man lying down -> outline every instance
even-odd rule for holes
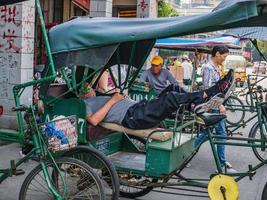
[[[206,112],[214,108],[219,107],[228,96],[234,83],[234,73],[231,69],[226,76],[210,88],[202,91],[194,92],[189,93],[183,90],[177,85],[171,85],[161,92],[159,96],[152,100],[137,102],[130,99],[123,95],[116,93],[112,96],[95,96],[94,90],[89,87],[87,93],[83,95],[84,101],[86,105],[86,118],[89,123],[95,126],[102,122],[115,123],[131,129],[146,129],[155,127],[164,119],[170,116],[174,112],[183,104],[189,104],[193,103],[195,106],[195,112]]]

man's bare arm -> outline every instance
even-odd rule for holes
[[[113,95],[111,99],[104,104],[104,106],[99,109],[96,113],[92,114],[86,116],[87,121],[91,124],[95,126],[97,126],[105,117],[113,105],[124,99],[124,96],[118,93],[117,93]]]

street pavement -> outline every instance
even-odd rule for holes
[[[198,153],[191,162],[191,166],[185,169],[183,175],[184,175],[190,178],[208,178],[210,173],[214,173],[215,169],[215,164],[212,157],[211,150],[207,142],[200,149]],[[247,177],[243,179],[239,182],[240,196],[240,200],[261,200],[261,195],[264,185],[267,180],[267,165],[258,170],[252,181],[250,181]],[[236,147],[228,146],[226,152],[227,159],[233,166],[237,170],[241,172],[247,170],[249,164],[255,165],[258,161],[254,155],[251,148],[243,147]],[[23,176],[13,177],[9,178],[3,182],[0,186],[0,200],[14,200],[18,199],[18,196],[21,185],[26,175],[21,175]],[[1,157],[0,162],[0,168],[8,167],[8,160],[13,159],[19,158],[19,153],[20,147],[16,144],[10,144],[8,145],[0,146]],[[141,200],[166,200],[164,199],[172,200],[189,200],[206,199],[204,198],[183,196],[179,196],[167,194],[163,194],[153,191],[145,196],[136,199]],[[29,161],[21,167],[26,171],[26,174],[37,164],[33,161]],[[245,137],[249,132],[250,128],[253,123],[252,123],[242,130]],[[163,189],[164,192],[168,191],[173,192],[184,192],[179,190],[173,190]],[[120,200],[127,200],[127,198],[120,198]],[[160,188],[156,190],[161,190]]]
[[[198,153],[190,163],[191,165],[190,167],[186,168],[182,174],[189,178],[208,178],[210,174],[214,173],[215,169],[215,163],[214,163],[210,147],[208,143],[203,144]],[[267,166],[264,166],[258,170],[252,181],[247,177],[238,182],[240,193],[240,200],[261,200],[261,195],[264,185],[267,180]],[[248,170],[248,165],[250,164],[254,165],[259,162],[254,155],[251,148],[243,147],[239,147],[227,146],[226,151],[227,160],[232,164],[234,168],[240,172]],[[0,186],[0,200],[17,200],[22,183],[26,176],[26,175],[21,175],[21,176],[9,178],[3,182]],[[16,159],[20,157],[19,153],[20,149],[18,144],[7,144],[0,146],[1,157],[0,162],[0,168],[4,168],[9,166],[9,159]],[[160,193],[152,191],[148,194],[142,197],[136,198],[139,200],[178,200],[189,200],[208,199],[206,198],[182,196],[171,195],[173,194]],[[29,161],[29,162],[21,166],[26,172],[26,174],[37,164],[33,161]],[[255,121],[247,125],[242,131],[244,137],[247,136],[251,127]],[[175,192],[184,193],[180,190],[175,190],[163,189],[159,188],[158,190],[165,192]],[[267,85],[267,81],[262,83],[263,87]],[[120,200],[129,200],[126,198],[120,198]],[[246,113],[246,117],[250,115],[249,113]]]

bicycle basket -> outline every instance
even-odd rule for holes
[[[77,140],[78,136],[77,131],[77,121],[76,116],[72,116],[66,117],[60,116],[51,121],[41,125],[40,128],[42,135],[43,135],[48,147],[48,150],[50,150],[54,152],[66,150],[77,146]]]

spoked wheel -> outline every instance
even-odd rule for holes
[[[261,200],[266,200],[267,198],[267,181],[266,183],[263,190],[261,198]]]
[[[263,161],[267,159],[267,148],[256,147],[252,147],[252,149],[256,157],[261,161]],[[249,135],[250,138],[259,139],[261,139],[261,135],[259,126],[258,122],[254,124],[251,129]],[[267,142],[267,131],[264,125],[263,124],[263,129],[264,139],[265,141],[264,143],[266,146]],[[254,142],[249,142],[252,143]]]
[[[55,160],[56,163],[59,169],[59,172],[53,163],[48,161],[45,165],[48,173],[48,177],[44,176],[42,169],[41,164],[34,168],[29,174],[24,181],[21,188],[19,196],[19,200],[33,200],[31,199],[46,200],[55,199],[52,193],[49,189],[45,178],[50,178],[52,184],[59,194],[63,197],[65,188],[67,192],[63,199],[73,199],[96,200],[104,200],[105,198],[104,189],[101,181],[97,174],[85,163],[79,160],[71,158],[60,158]]]
[[[92,147],[80,145],[76,147],[65,153],[63,156],[73,157],[77,159],[81,160],[87,164],[94,169],[94,170],[98,175],[102,181],[105,190],[106,200],[117,200],[119,197],[119,186],[120,188],[119,178],[117,173],[114,167],[108,158],[102,153],[96,149],[92,148]]]
[[[226,109],[226,115],[231,117],[226,119],[226,123],[230,124],[231,125],[235,126],[241,123],[243,120],[245,116],[245,110],[243,102],[237,97],[233,96],[230,96],[226,101],[224,105],[225,105]],[[237,109],[239,110],[236,110]]]
[[[119,174],[121,184],[120,187],[120,192],[121,196],[128,198],[135,198],[143,196],[149,193],[153,188],[154,187],[142,186],[144,184],[155,182],[153,183],[157,182],[157,179],[154,179],[146,177],[133,175],[125,174]]]

